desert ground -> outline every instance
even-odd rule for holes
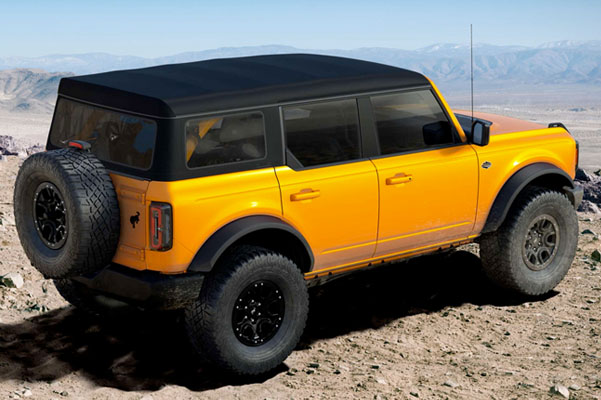
[[[565,280],[550,295],[534,299],[516,298],[494,288],[482,277],[476,244],[467,246],[447,257],[437,256],[384,266],[345,277],[311,290],[311,309],[307,329],[300,345],[277,371],[254,379],[238,379],[215,371],[195,358],[183,334],[178,313],[161,314],[134,312],[110,320],[90,317],[66,304],[52,284],[31,267],[21,248],[14,225],[12,192],[21,157],[11,156],[0,162],[0,276],[15,271],[25,279],[22,288],[0,287],[0,398],[65,399],[319,399],[323,398],[412,399],[532,399],[563,398],[550,390],[557,385],[567,389],[571,399],[601,399],[601,264],[590,257],[595,249],[601,251],[601,214],[579,214],[580,230],[593,232],[580,235],[577,256]],[[561,105],[559,109],[542,104],[480,104],[477,109],[544,122],[563,121],[581,142],[583,166],[591,171],[601,167],[601,105]],[[0,114],[0,135],[11,135],[28,144],[44,143],[51,115]],[[456,99],[457,108],[465,107],[464,99]]]

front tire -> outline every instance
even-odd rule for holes
[[[574,208],[565,195],[558,192],[539,188],[531,188],[519,196],[502,226],[495,232],[483,236],[480,241],[480,252],[484,270],[489,279],[500,286],[526,296],[538,296],[551,291],[566,275],[574,259],[578,238],[578,224],[577,215]]]
[[[207,276],[198,299],[185,310],[185,324],[187,333],[193,346],[202,356],[223,369],[242,375],[256,375],[272,370],[283,362],[296,346],[304,329],[308,312],[308,296],[307,287],[301,272],[290,259],[266,249],[252,246],[241,246],[236,249]]]

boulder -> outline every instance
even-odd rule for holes
[[[11,288],[15,288],[19,289],[23,287],[24,281],[22,276],[18,273],[14,272],[11,272],[5,275],[1,276],[0,277],[0,285],[5,286]]]
[[[590,174],[584,170],[580,168],[579,167],[576,171],[575,179],[579,181],[586,182],[590,182],[592,179]]]
[[[601,212],[601,211],[598,206],[594,203],[588,200],[583,200],[578,209],[579,212],[593,213],[597,214]]]

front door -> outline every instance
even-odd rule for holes
[[[471,145],[460,142],[440,105],[430,90],[417,90],[408,92],[371,97],[371,101],[381,155],[372,160],[378,172],[380,199],[379,229],[376,256],[400,253],[445,243],[469,236],[472,232],[476,214],[478,182],[478,169],[477,156]]]
[[[378,217],[378,182],[376,170],[372,162],[362,158],[356,100],[351,99],[289,106],[282,109],[287,147],[287,166],[277,167],[276,172],[281,191],[283,211],[283,218],[303,234],[313,251],[315,260],[313,271],[345,264],[371,257],[375,251]]]

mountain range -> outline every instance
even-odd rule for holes
[[[0,76],[0,108],[32,110],[41,107],[46,103],[53,104],[59,77],[71,74],[85,74],[120,69],[138,68],[163,64],[187,62],[215,58],[264,54],[301,53],[312,53],[342,56],[389,64],[422,72],[436,82],[446,86],[465,85],[470,76],[470,45],[440,43],[415,50],[373,47],[348,50],[326,50],[304,49],[279,45],[232,47],[182,53],[165,57],[149,58],[101,53],[50,55],[39,57],[0,57]],[[474,76],[480,87],[501,87],[511,84],[533,84],[537,85],[578,84],[601,86],[601,41],[561,41],[548,43],[535,47],[474,44]]]

